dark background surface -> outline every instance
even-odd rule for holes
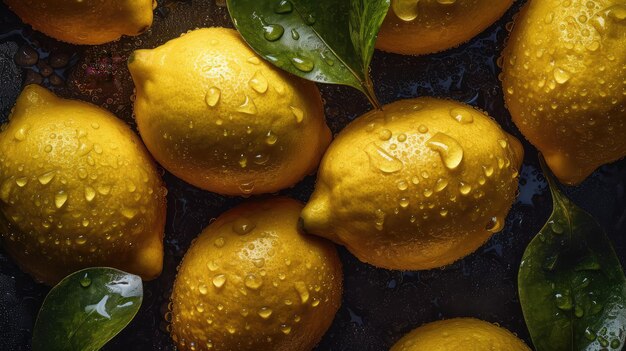
[[[529,342],[517,295],[516,277],[521,257],[527,244],[544,224],[551,210],[551,199],[544,180],[538,170],[537,151],[526,143],[526,159],[521,173],[520,196],[509,215],[504,229],[474,254],[448,267],[429,271],[405,272],[382,270],[361,263],[341,247],[340,252],[344,266],[345,286],[343,304],[332,326],[316,350],[334,351],[345,350],[372,351],[386,350],[405,333],[426,322],[453,317],[475,317],[501,324]],[[141,36],[95,47],[79,47],[57,42],[23,25],[4,5],[0,3],[0,122],[5,120],[21,88],[27,83],[40,82],[60,95],[92,102],[108,109],[133,126],[132,105],[133,84],[125,65],[128,55],[137,48],[153,48],[186,31],[207,26],[232,26],[226,9],[221,0],[160,0],[152,29]],[[504,106],[496,62],[507,35],[505,27],[524,2],[518,0],[504,18],[467,44],[440,54],[418,57],[409,57],[377,52],[372,63],[372,73],[378,95],[383,103],[418,96],[435,96],[457,99],[487,111],[507,130],[522,139]],[[164,317],[177,266],[193,238],[214,218],[245,199],[224,197],[196,189],[163,170],[168,189],[168,218],[165,236],[165,258],[163,274],[157,280],[145,283],[145,295],[141,310],[130,326],[106,346],[104,350],[174,350],[166,331]],[[0,351],[27,350],[37,312],[48,290],[20,271],[0,248]],[[565,189],[568,196],[595,216],[612,239],[622,264],[626,264],[626,161],[622,161],[601,168],[580,186]],[[321,86],[329,125],[335,133],[370,108],[364,96],[348,87]],[[306,202],[313,189],[315,177],[308,177],[294,188],[281,192]],[[39,58],[37,64],[25,67],[16,65],[15,58],[23,60],[34,57],[24,45],[36,48]],[[49,63],[69,61],[65,67],[50,69]]]

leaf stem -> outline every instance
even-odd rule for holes
[[[555,202],[557,201],[562,202],[562,196],[560,193],[560,189],[556,180],[553,174],[547,164],[543,156],[540,152],[538,156],[539,160],[540,166],[542,170],[543,174],[547,181],[554,201]]]
[[[374,109],[382,111],[384,109],[383,108],[378,99],[375,93],[373,83],[369,74],[366,74],[366,78],[365,82],[362,83],[363,91],[367,97],[370,103],[373,107]]]

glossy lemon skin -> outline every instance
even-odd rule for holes
[[[392,0],[392,5],[380,31],[376,45],[378,49],[389,52],[408,55],[421,55],[438,52],[452,48],[466,42],[483,31],[500,18],[515,0],[457,0],[449,4],[443,4],[438,0]],[[407,18],[403,12],[393,10],[399,7],[410,8],[409,14],[414,10],[413,15]],[[414,18],[409,21],[401,19]]]
[[[467,351],[532,351],[527,345],[508,330],[487,322],[471,318],[456,318],[429,323],[418,328],[406,335],[393,346],[390,351],[456,351],[460,350]]]
[[[481,112],[461,103],[430,98],[401,101],[385,106],[383,111],[373,111],[355,120],[337,136],[322,161],[315,190],[302,215],[304,227],[307,232],[325,237],[345,246],[360,260],[382,268],[405,270],[420,270],[444,266],[457,260],[474,251],[503,226],[505,218],[516,196],[518,173],[523,157],[522,147],[518,140],[501,129],[497,123]]]
[[[528,2],[517,18],[501,60],[503,72],[502,79],[506,102],[515,123],[524,135],[544,156],[548,165],[561,182],[571,185],[579,184],[599,166],[620,159],[626,155],[626,38],[626,5],[623,1],[605,0],[576,0],[565,2],[554,0]]]
[[[128,64],[137,88],[135,112],[140,133],[148,148],[160,164],[180,178],[200,188],[225,195],[249,195],[271,193],[290,187],[315,170],[331,138],[330,130],[325,123],[321,97],[316,85],[290,75],[261,60],[247,45],[235,30],[222,28],[206,28],[190,32],[155,49],[136,51]]]
[[[164,187],[153,162],[137,136],[121,121],[105,110],[84,102],[60,99],[39,85],[29,85],[21,94],[7,124],[3,125],[0,132],[0,233],[4,247],[22,269],[47,284],[54,284],[71,272],[91,266],[110,266],[139,275],[146,280],[155,278],[161,273],[163,256],[162,238],[164,232],[166,204]]]
[[[172,293],[171,328],[172,337],[179,350],[298,351],[312,350],[329,327],[341,303],[342,285],[342,269],[336,250],[330,242],[303,233],[298,227],[298,217],[303,205],[289,198],[275,198],[241,205],[225,213],[207,227],[193,243],[180,265]]]
[[[136,36],[152,26],[153,16],[153,9],[156,5],[156,1],[150,0],[85,0],[81,1],[73,0],[3,0],[9,7],[13,11],[27,24],[49,36],[68,43],[87,45],[97,45],[117,40],[123,35]]]

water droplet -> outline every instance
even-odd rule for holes
[[[552,231],[556,234],[561,234],[564,232],[564,228],[563,227],[560,223],[552,221],[551,220],[550,224]]]
[[[225,243],[225,239],[222,237],[218,237],[214,242],[214,246],[218,248],[220,248],[224,247]]]
[[[80,280],[80,285],[84,288],[86,288],[90,286],[92,282],[92,280],[85,274]]]
[[[257,71],[254,75],[250,80],[249,83],[250,87],[258,93],[263,94],[268,91],[268,81],[262,73],[261,71]]]
[[[418,131],[423,134],[427,133],[429,131],[428,127],[424,125],[420,125],[418,128]]]
[[[305,283],[301,281],[299,281],[294,284],[295,291],[296,290],[300,297],[301,301],[303,304],[308,302],[310,295]]]
[[[213,277],[212,282],[215,287],[218,288],[218,289],[223,287],[226,282],[227,279],[225,275],[223,274],[218,274]]]
[[[265,259],[263,258],[259,258],[257,259],[253,259],[252,261],[255,267],[260,268],[262,268],[265,264]]]
[[[571,297],[567,294],[556,293],[555,296],[556,304],[557,308],[562,309],[560,310],[568,311],[572,310],[573,306],[573,303]]]
[[[214,272],[215,271],[219,268],[219,266],[216,261],[212,260],[211,261],[207,263],[207,267],[210,271]]]
[[[462,195],[467,195],[471,192],[472,188],[471,185],[461,182],[460,183],[460,187],[459,189]]]
[[[98,193],[102,195],[108,195],[111,191],[112,187],[109,185],[101,185],[97,187],[97,189]]]
[[[38,177],[38,182],[39,180],[40,184],[45,185],[49,184],[55,176],[56,173],[54,171],[50,171],[43,174]]]
[[[247,59],[247,62],[250,63],[254,65],[258,65],[262,62],[261,61],[258,57],[254,56],[251,57]]]
[[[256,226],[254,223],[247,218],[243,217],[238,217],[233,223],[232,227],[234,232],[240,235],[244,235],[250,233]]]
[[[278,40],[283,36],[284,32],[284,28],[282,25],[278,24],[269,24],[263,26],[264,36],[265,39],[272,42]]]
[[[504,225],[503,221],[496,217],[492,217],[488,223],[487,224],[485,229],[489,232],[493,233],[497,233],[503,229]]]
[[[86,186],[84,190],[85,198],[88,202],[90,202],[95,198],[96,194],[96,193],[95,189],[90,186]]]
[[[55,195],[55,205],[57,209],[59,209],[63,207],[67,201],[68,200],[68,196],[66,192],[62,190]]]
[[[261,318],[266,319],[270,318],[273,312],[270,308],[266,307],[262,307],[258,312],[258,314]]]
[[[456,169],[462,161],[464,152],[462,146],[453,138],[443,133],[437,133],[431,138],[427,142],[428,147],[438,152],[445,165],[448,169]]]
[[[276,144],[278,137],[271,131],[269,131],[266,135],[266,144],[271,146],[272,145]]]
[[[20,141],[21,141],[25,140],[27,132],[27,129],[23,128],[19,128],[15,133],[14,136],[15,140]]]
[[[290,333],[292,329],[290,326],[283,324],[280,326],[280,330],[286,335],[290,334]]]
[[[270,155],[268,154],[258,154],[254,156],[253,162],[258,165],[262,165],[266,164],[269,160],[270,159]]]
[[[215,87],[210,87],[205,96],[205,100],[206,104],[210,107],[214,107],[219,103],[221,96],[221,91],[219,88]]]
[[[251,115],[253,115],[257,114],[257,108],[253,100],[247,94],[243,103],[237,109],[239,112]]]
[[[435,189],[433,189],[437,192],[440,192],[444,190],[448,185],[449,184],[447,179],[441,178],[436,182],[435,187]]]
[[[333,58],[334,57],[332,53],[321,52],[320,55],[321,57],[327,65],[332,66],[334,66],[335,62]]]
[[[253,290],[257,290],[258,289],[263,285],[263,281],[261,277],[259,277],[254,274],[247,274],[244,280],[244,285],[248,288]]]
[[[298,107],[290,106],[290,108],[292,112],[296,119],[297,124],[298,123],[300,123],[303,121],[304,117],[304,111]]]
[[[597,336],[595,332],[588,328],[586,328],[584,333],[587,340],[592,341],[596,340]]]
[[[419,0],[396,0],[391,3],[393,11],[398,18],[404,21],[408,22],[412,21],[417,18],[418,14],[418,4]]]
[[[315,24],[316,20],[313,14],[310,14],[305,17],[305,22],[306,20],[307,25],[311,26]]]
[[[129,219],[133,219],[138,213],[139,212],[135,209],[134,208],[122,207],[122,208],[120,211],[120,212],[125,218]]]
[[[239,164],[241,168],[246,168],[247,166],[247,158],[246,156],[242,154],[239,160]]]
[[[455,119],[458,122],[462,124],[469,124],[473,122],[473,116],[471,112],[466,110],[467,109],[459,108],[453,108],[455,109],[451,109],[450,113],[451,117]]]
[[[75,239],[75,243],[79,245],[84,245],[87,241],[87,240],[82,234]],[[87,223],[89,223],[88,221]]]
[[[297,69],[305,73],[310,72],[314,69],[314,62],[310,59],[302,57],[292,57],[291,60],[292,65]]]
[[[292,12],[293,10],[293,4],[288,0],[280,0],[274,9],[274,12],[278,14],[287,14]]]
[[[244,194],[247,195],[252,193],[255,187],[255,185],[253,181],[249,182],[248,182],[240,184],[239,187],[240,191]]]
[[[398,159],[394,157],[388,153],[384,150],[373,143],[371,143],[366,147],[365,151],[369,158],[370,164],[372,167],[384,173],[395,173],[400,171],[403,167],[403,163]]]
[[[296,29],[292,29],[291,31],[291,35],[293,40],[299,40],[300,36],[299,32]]]
[[[571,77],[571,75],[567,72],[562,69],[557,67],[558,68],[555,68],[553,73],[554,75],[555,81],[560,84],[563,84],[567,82]]]
[[[392,132],[388,129],[383,129],[379,131],[379,139],[383,141],[385,141],[389,140],[392,136]]]
[[[26,177],[20,177],[15,180],[17,186],[20,187],[24,187],[28,182],[28,178]]]
[[[397,186],[399,190],[404,191],[408,189],[408,184],[405,180],[401,180],[397,182]]]
[[[201,284],[198,286],[198,290],[202,295],[206,295],[208,293],[208,289],[206,285],[205,284]]]
[[[494,173],[494,167],[490,165],[486,166],[483,166],[483,169],[484,173],[487,177],[491,177]]]

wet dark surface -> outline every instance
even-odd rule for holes
[[[526,143],[526,158],[522,175],[519,199],[509,215],[505,229],[474,254],[444,269],[416,272],[386,271],[363,264],[340,247],[345,277],[344,303],[330,329],[316,350],[347,350],[370,351],[386,350],[405,333],[426,322],[444,318],[469,316],[499,323],[529,342],[517,296],[516,278],[520,260],[526,245],[544,224],[551,210],[551,200],[543,178],[538,170],[537,152]],[[152,48],[188,30],[209,26],[231,26],[226,8],[216,5],[214,0],[171,1],[163,0],[156,12],[154,26],[142,36],[96,47],[77,47],[57,42],[29,29],[0,3],[0,121],[5,120],[22,86],[29,82],[40,82],[62,96],[81,99],[105,107],[132,125],[132,99],[133,85],[125,65],[128,55],[136,48]],[[524,2],[519,0],[503,19],[469,43],[444,53],[422,57],[408,57],[377,52],[371,66],[378,96],[385,103],[404,98],[428,95],[451,98],[466,102],[489,112],[505,129],[521,138],[504,106],[496,62],[507,34],[504,28]],[[164,171],[164,178],[169,189],[164,272],[157,280],[146,283],[144,303],[137,317],[128,328],[106,346],[105,350],[174,350],[165,329],[164,314],[178,264],[191,241],[211,220],[245,199],[223,197],[193,188]],[[37,311],[48,289],[21,272],[0,249],[0,350],[27,350]],[[596,217],[612,239],[622,263],[626,263],[626,161],[604,166],[580,186],[566,189],[566,193],[578,204]],[[338,86],[322,86],[328,122],[335,133],[349,122],[369,109],[367,100],[358,91]],[[313,189],[314,177],[309,177],[294,188],[282,192],[305,202]],[[33,62],[33,51],[23,45],[36,48],[38,63],[29,67],[17,66],[16,61],[26,65]]]

